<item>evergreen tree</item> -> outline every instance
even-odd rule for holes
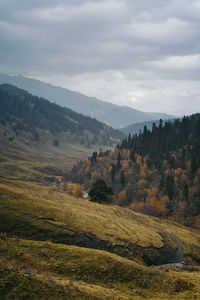
[[[186,181],[184,184],[183,193],[184,197],[186,200],[187,201],[188,200],[189,192],[188,185]]]
[[[117,158],[117,166],[116,164],[117,169],[120,169],[121,167],[121,155],[119,151]]]
[[[115,164],[112,164],[111,169],[111,178],[113,184],[115,180],[116,171],[116,167]]]
[[[125,184],[125,177],[124,170],[122,170],[120,176],[120,182],[122,186],[122,188]]]
[[[198,166],[197,162],[197,158],[195,154],[192,154],[191,163],[191,172],[192,174],[196,172]]]
[[[92,188],[89,192],[90,200],[94,202],[104,203],[108,203],[112,201],[111,200],[109,196],[113,195],[113,192],[111,188],[107,186],[104,180],[100,179],[96,180],[98,181],[95,181]]]
[[[171,201],[174,194],[174,181],[173,176],[168,175],[166,179],[166,193],[168,196]]]

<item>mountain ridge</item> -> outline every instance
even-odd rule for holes
[[[74,91],[61,87],[52,85],[48,83],[43,82],[39,80],[25,77],[21,75],[13,76],[6,75],[4,74],[0,74],[0,83],[7,83],[15,85],[20,88],[27,90],[31,93],[40,97],[43,97],[49,100],[58,104],[69,108],[79,113],[95,118],[100,121],[110,125],[115,129],[125,127],[134,123],[145,121],[153,120],[163,118],[171,118],[172,116],[162,113],[155,113],[143,112],[127,106],[120,106],[113,103],[100,100],[94,97],[89,97],[82,94],[78,92]]]

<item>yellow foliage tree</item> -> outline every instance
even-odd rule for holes
[[[137,164],[141,164],[142,160],[142,156],[138,155],[137,156],[136,160]]]
[[[142,179],[137,182],[137,187],[140,189],[144,189],[148,184],[149,183],[145,180]]]
[[[100,173],[97,171],[95,171],[91,173],[91,178],[94,180],[100,177]]]
[[[129,164],[127,160],[122,160],[121,163],[121,168],[124,170],[128,170],[129,168]]]
[[[122,190],[121,192],[120,190],[119,197],[120,202],[125,202],[127,199],[127,195],[126,190]]]
[[[142,178],[146,178],[147,169],[148,169],[146,164],[145,164],[141,166],[140,169],[140,175]]]
[[[79,184],[74,184],[73,191],[73,196],[77,198],[78,198],[82,197],[83,193],[82,186]]]
[[[158,192],[158,189],[156,187],[152,187],[151,191],[151,195],[154,196],[156,196]]]
[[[130,205],[130,209],[131,209],[138,212],[143,212],[144,211],[144,207],[145,205],[143,201],[139,201],[141,202],[134,202]]]

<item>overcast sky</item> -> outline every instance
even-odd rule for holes
[[[0,72],[13,75],[20,74],[36,78],[80,92],[90,96],[95,96],[99,99],[133,107],[145,111],[157,111],[180,115],[200,112],[200,0],[144,0],[138,1],[128,0],[0,0]]]

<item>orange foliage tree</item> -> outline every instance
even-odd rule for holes
[[[154,196],[152,198],[151,196],[150,202],[146,205],[146,209],[148,213],[154,216],[165,216],[167,211],[165,206],[161,204],[159,200]]]

